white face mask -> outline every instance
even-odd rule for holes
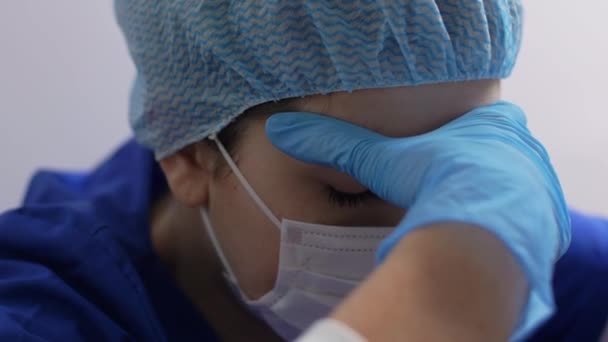
[[[211,139],[215,141],[224,158],[245,189],[258,206],[280,231],[280,247],[278,273],[274,286],[270,291],[257,300],[251,300],[243,293],[215,235],[206,208],[201,209],[202,217],[208,233],[216,251],[225,269],[225,275],[234,292],[246,306],[273,328],[282,337],[287,340],[293,340],[314,322],[327,316],[374,268],[376,247],[395,228],[389,227],[344,227],[313,224],[284,219],[280,221],[258,196],[244,177],[222,144],[214,135]]]

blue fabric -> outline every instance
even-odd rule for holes
[[[22,208],[4,213],[0,218],[0,341],[215,341],[213,332],[178,288],[153,251],[149,236],[148,214],[151,200],[167,188],[151,154],[131,141],[93,172],[84,173],[38,172],[32,180]]]
[[[554,341],[568,342],[599,341],[603,329],[608,327],[608,219],[590,216],[571,210],[572,230],[572,237],[570,246],[567,252],[559,261],[556,266],[553,282],[554,292],[557,308],[555,316],[540,328],[529,340],[533,342]]]
[[[522,32],[522,6],[519,0],[387,0],[342,0],[338,1],[298,0],[233,1],[227,0],[114,0],[117,18],[126,38],[130,53],[137,68],[137,75],[131,98],[130,121],[138,140],[155,151],[157,158],[161,158],[187,145],[217,132],[248,108],[261,103],[294,97],[360,89],[416,85],[444,82],[506,78],[511,72],[518,56]]]
[[[84,173],[40,172],[33,179],[22,208],[0,214],[0,341],[216,341],[215,337],[207,324],[179,290],[152,250],[149,235],[148,213],[151,201],[166,190],[166,186],[152,154],[133,142],[129,142],[94,171]],[[557,265],[553,284],[558,312],[529,340],[534,341],[596,341],[608,316],[608,242],[608,220],[572,212],[572,245]]]

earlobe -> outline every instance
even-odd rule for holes
[[[209,185],[213,177],[214,163],[214,151],[207,144],[199,143],[187,147],[171,155],[166,157],[159,162],[162,169],[166,177],[170,188],[173,194],[178,201],[189,207],[197,207],[206,206],[209,199]]]

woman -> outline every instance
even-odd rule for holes
[[[516,2],[473,1],[461,6],[439,1],[331,3],[309,2],[270,3],[117,1],[117,13],[139,73],[132,96],[131,121],[139,143],[129,142],[93,172],[84,174],[41,172],[32,181],[23,207],[0,217],[2,270],[0,336],[10,340],[269,340],[292,339],[337,308],[328,324],[310,333],[340,334],[377,340],[396,338],[523,339],[553,311],[549,277],[555,260],[569,243],[560,191],[546,159],[526,157],[530,150],[544,158],[544,152],[526,130],[521,109],[500,101],[500,82],[513,68],[520,38],[520,5]],[[404,224],[416,218],[433,219],[418,203],[442,203],[420,199],[418,192],[461,196],[454,158],[424,174],[447,168],[450,182],[424,179],[403,188],[383,173],[419,175],[427,154],[409,145],[408,137],[428,133],[434,146],[446,147],[468,162],[478,134],[474,127],[483,127],[499,163],[508,159],[504,151],[515,149],[518,167],[495,173],[509,182],[539,188],[538,192],[518,192],[516,199],[536,205],[528,220],[547,223],[540,232],[533,224],[521,244],[533,257],[518,255],[513,237],[484,220],[508,209],[504,206],[482,210],[484,218],[476,227],[452,225],[459,230],[422,229],[405,234]],[[549,339],[600,336],[603,307],[573,296],[567,283],[574,269],[597,280],[597,289],[584,292],[597,302],[607,295],[599,280],[606,275],[605,255],[585,253],[606,250],[605,221],[573,214],[573,246],[556,268],[557,315],[540,330]],[[398,285],[399,272],[385,272],[392,265],[422,272],[406,288],[415,295],[403,301],[393,296],[362,304],[379,284]],[[375,143],[372,158],[386,167],[375,171],[367,158],[347,158],[340,171],[318,165],[332,166],[362,141]],[[511,194],[511,188],[496,188],[495,177],[482,167],[473,183]],[[596,320],[571,330],[579,321],[569,317],[572,302]],[[372,276],[374,248],[381,242],[382,264]],[[457,209],[472,208],[478,198],[458,197]],[[510,214],[518,224],[523,205],[516,205]],[[403,320],[383,313],[418,314]],[[540,260],[538,269],[527,268],[527,260]],[[507,135],[522,145],[502,145]],[[307,112],[325,115],[278,114],[287,112]],[[363,283],[344,304],[344,296]],[[442,261],[439,265],[426,262],[432,256]],[[386,158],[390,150],[404,158]],[[472,300],[456,300],[468,291]],[[387,274],[395,280],[378,283]],[[397,138],[386,140],[370,132]],[[386,299],[397,305],[378,305]]]

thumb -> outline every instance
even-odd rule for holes
[[[272,144],[281,151],[296,159],[306,162],[330,167],[349,174],[360,182],[369,186],[369,181],[375,178],[373,172],[374,159],[378,154],[376,150],[382,142],[389,139],[367,129],[333,118],[316,114],[300,112],[290,112],[272,115],[266,122],[266,132]]]

